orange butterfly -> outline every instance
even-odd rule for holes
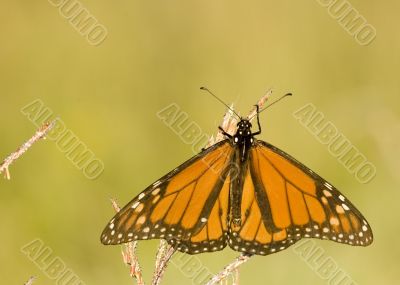
[[[204,150],[152,184],[130,202],[108,223],[101,236],[101,242],[106,245],[124,243],[135,240],[156,239],[164,239],[177,250],[191,254],[219,251],[228,245],[234,250],[249,254],[266,255],[283,250],[303,238],[312,238],[327,239],[352,245],[368,246],[373,240],[372,230],[366,220],[353,204],[334,187],[311,170],[281,150],[254,137],[261,133],[258,105],[257,107],[257,121],[259,130],[252,133],[250,120],[241,118],[237,125],[236,133],[232,136],[219,127],[226,139]]]

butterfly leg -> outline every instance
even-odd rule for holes
[[[226,132],[225,131],[221,126],[218,127],[219,129],[222,133],[222,134],[226,136],[230,139],[232,139],[233,136],[229,134]],[[206,148],[205,147],[200,150],[203,151],[206,149]]]
[[[222,133],[224,135],[231,139],[232,137],[232,135],[231,135],[226,132],[225,131],[221,126],[218,127],[219,129]]]
[[[257,122],[259,130],[256,132],[252,133],[252,135],[256,135],[261,134],[261,127],[259,117],[259,107],[258,105],[254,105],[256,106],[257,116]]]

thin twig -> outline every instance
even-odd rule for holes
[[[120,207],[119,206],[114,198],[110,198],[110,199],[112,206],[117,213],[120,211]]]
[[[132,278],[133,276],[138,285],[143,285],[145,284],[143,278],[141,269],[136,252],[137,246],[137,241],[132,241],[134,242],[130,242],[123,245],[122,254],[123,258],[123,262],[130,267],[130,274]],[[116,212],[120,212],[120,208],[117,203],[114,199],[110,199],[113,207]]]
[[[137,246],[137,241],[133,241],[125,244],[125,253],[123,250],[122,253],[124,262],[129,266],[130,266],[130,275],[136,279],[138,285],[143,285],[145,284],[143,278],[141,270],[136,252]]]
[[[155,269],[152,280],[152,285],[159,285],[167,267],[168,263],[172,256],[175,252],[176,251],[173,246],[169,245],[166,240],[160,240],[160,244],[157,252]]]
[[[169,261],[175,251],[175,249],[171,246],[164,240],[160,240],[160,244],[157,253],[156,260],[155,269],[152,281],[152,285],[159,285],[166,269]],[[141,269],[136,252],[137,245],[137,241],[133,241],[125,244],[122,252],[123,260],[126,265],[130,266],[130,275],[136,279],[138,285],[145,285],[143,278]],[[120,212],[120,208],[117,203],[114,199],[110,199],[113,207],[116,212]]]
[[[234,131],[235,131],[238,120],[233,111],[233,104],[232,104],[225,114],[222,121],[221,128],[226,132],[232,135],[233,135]],[[221,130],[218,130],[218,132],[216,136],[215,135],[215,140],[209,142],[209,143],[208,147],[216,143],[225,139],[225,137]]]
[[[244,254],[239,255],[234,261],[229,264],[220,272],[211,279],[206,285],[211,285],[220,282],[225,279],[232,274],[234,274],[234,278],[236,279],[234,284],[238,284],[238,279],[239,275],[238,272],[236,272],[241,265],[246,262],[250,259],[252,255]]]
[[[262,96],[257,103],[259,110],[263,109],[264,106],[267,101],[272,94],[272,89],[270,89],[265,93],[266,94]],[[248,119],[252,120],[256,117],[257,111],[257,107],[256,109],[255,105],[249,113],[247,117]]]
[[[23,284],[26,285],[32,285],[36,279],[36,277],[35,276],[31,276],[27,282]]]
[[[5,158],[3,162],[0,166],[0,174],[4,172],[7,179],[10,180],[10,174],[9,169],[10,165],[29,149],[34,143],[43,138],[44,139],[48,132],[54,127],[56,120],[51,121],[53,122],[48,122],[41,126],[33,136],[14,152],[10,154],[7,158]]]
[[[158,268],[160,268],[161,263],[167,249],[168,244],[165,240],[161,239],[158,247],[156,256],[155,271],[158,271]]]

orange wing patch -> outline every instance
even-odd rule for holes
[[[314,180],[303,172],[303,171],[294,165],[289,161],[271,150],[266,148],[256,148],[260,153],[260,155],[270,162],[271,167],[275,167],[275,171],[279,173],[281,177],[285,177],[286,181],[296,186],[304,192],[308,193],[310,195],[316,195],[316,189]]]
[[[302,193],[296,188],[293,185],[289,184],[287,186],[288,199],[292,216],[293,223],[297,225],[304,225],[308,223],[310,219],[310,217],[308,213],[306,202]]]

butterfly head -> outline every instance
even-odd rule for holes
[[[251,129],[252,125],[249,120],[243,119],[241,119],[237,124],[237,130],[236,134],[238,135],[245,136],[250,136],[251,134]]]

